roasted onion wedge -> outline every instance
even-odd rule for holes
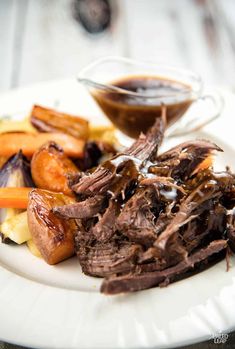
[[[66,133],[76,138],[87,139],[89,130],[87,121],[80,117],[67,114],[56,111],[55,110],[35,105],[32,110],[30,119],[33,126],[41,132],[59,132]]]
[[[71,190],[68,186],[68,176],[76,174],[79,171],[72,161],[65,155],[63,149],[54,142],[49,142],[41,147],[38,151],[35,152],[31,162],[31,171],[33,179],[35,183],[38,188],[45,189],[57,192],[62,192],[67,195],[73,195]]]
[[[23,155],[21,151],[20,151],[8,159],[3,165],[0,170],[0,224],[6,220],[21,212],[20,209],[26,209],[28,200],[28,193],[30,189],[25,187],[34,187],[30,171],[30,165],[27,159]]]
[[[27,211],[28,213],[28,220],[29,230],[32,236],[32,239],[45,261],[50,265],[56,264],[70,257],[74,254],[74,235],[76,228],[75,220],[64,220],[55,215],[52,211],[52,207],[74,203],[73,199],[60,193],[55,193],[39,189],[33,189],[29,196],[29,203]]]

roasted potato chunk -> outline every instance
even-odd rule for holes
[[[27,209],[29,230],[33,241],[46,262],[51,265],[56,264],[70,257],[74,254],[74,235],[76,228],[75,220],[65,220],[58,217],[52,211],[52,207],[59,206],[75,202],[73,199],[62,194],[50,192],[45,190],[37,189],[33,189],[29,196],[29,204]]]
[[[35,256],[39,258],[42,258],[40,251],[38,249],[32,239],[31,239],[27,241],[27,245],[29,249],[30,252]]]
[[[58,146],[55,142],[49,142],[41,147],[34,155],[31,162],[31,171],[34,182],[38,188],[50,190],[56,192],[62,192],[67,195],[73,195],[71,190],[68,186],[68,176],[75,173],[79,172],[78,168],[74,164],[64,153],[62,148]]]
[[[33,126],[41,132],[59,132],[66,133],[74,137],[86,140],[88,137],[89,130],[88,127],[88,121],[87,121],[80,117],[67,114],[56,111],[55,110],[35,105],[32,110],[30,119]]]

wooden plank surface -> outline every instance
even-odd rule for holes
[[[0,2],[0,65],[1,69],[0,74],[0,90],[9,89],[11,86],[13,59],[14,32],[15,26],[15,0],[4,0]]]
[[[14,87],[46,80],[75,76],[80,69],[88,63],[99,57],[107,55],[121,55],[167,63],[192,69],[200,73],[207,83],[235,85],[235,0],[134,0],[112,0],[113,16],[111,28],[99,35],[89,35],[73,17],[72,5],[74,0],[0,0],[0,65],[1,69],[0,84],[1,91]]]
[[[26,22],[26,28],[19,79],[19,85],[31,83],[35,81],[39,81],[59,78],[76,75],[81,67],[103,55],[111,54],[121,54],[122,39],[123,33],[120,20],[114,20],[114,29],[113,27],[102,35],[94,36],[87,34],[79,24],[73,19],[71,1],[59,0],[42,1],[32,0],[29,4],[28,12]]]
[[[217,83],[230,84],[234,83],[235,65],[235,54],[232,46],[234,42],[233,27],[235,20],[235,2],[228,0],[223,1],[207,0],[195,0],[159,1],[152,0],[148,1],[148,7],[144,1],[140,0],[135,1],[135,8],[131,0],[126,2],[126,6],[128,18],[128,37],[131,44],[131,55],[140,59],[148,58],[153,60],[170,64],[179,65],[192,69],[200,73],[206,82],[211,83]],[[233,9],[233,15],[227,16]]]
[[[82,67],[97,58],[107,55],[121,55],[181,66],[195,70],[201,74],[206,83],[224,84],[235,87],[235,0],[112,0],[113,12],[113,18],[111,28],[102,34],[96,35],[89,35],[73,17],[72,8],[72,0],[0,0],[0,91],[4,92],[10,88],[21,86],[46,80],[75,76]],[[235,334],[229,336],[228,343],[218,345],[217,348],[235,348]],[[216,346],[210,341],[206,343],[194,346],[191,348],[209,348]],[[17,348],[8,344],[0,343],[0,348]]]

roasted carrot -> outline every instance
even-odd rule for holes
[[[28,198],[29,194],[32,189],[33,188],[25,187],[2,187],[4,188],[0,188],[0,208],[14,208],[27,209],[28,202]]]
[[[49,141],[53,141],[58,144],[62,147],[66,155],[70,157],[79,158],[83,156],[84,140],[77,139],[67,134],[59,133],[20,133],[14,132],[12,133],[8,133],[0,134],[0,156],[8,157],[16,153],[21,149],[24,155],[31,157],[38,148]]]
[[[7,161],[8,157],[6,157],[0,156],[0,169],[3,165],[3,164]]]
[[[197,172],[205,170],[211,167],[213,163],[213,159],[214,160],[212,155],[209,156],[200,163],[198,167],[197,166],[193,173],[194,174],[199,173]]]

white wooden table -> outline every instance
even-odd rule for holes
[[[102,34],[90,36],[72,16],[72,0],[0,0],[0,91],[41,81],[74,76],[86,64],[99,57],[107,55],[120,55],[187,67],[199,72],[207,83],[235,85],[235,0],[112,0],[113,16],[111,28]]]
[[[72,16],[72,0],[0,0],[0,92],[4,92],[9,89],[42,81],[75,76],[82,67],[97,58],[107,55],[121,55],[129,57],[176,65],[192,69],[200,73],[206,83],[229,85],[235,89],[235,0],[112,0],[113,15],[111,28],[100,35],[89,35]],[[228,348],[235,348],[235,336],[231,335]],[[213,343],[195,345],[195,348],[212,348]],[[0,342],[0,348],[16,348]],[[227,347],[221,344],[220,349]]]

